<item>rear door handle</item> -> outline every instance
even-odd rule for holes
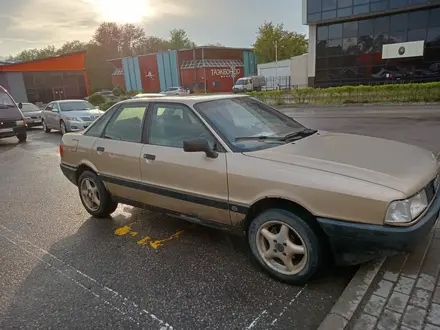
[[[104,152],[105,150],[105,148],[103,147],[97,147],[96,151],[97,150],[99,152]]]
[[[144,158],[148,160],[155,160],[156,158],[156,156],[151,154],[144,154],[143,157]]]

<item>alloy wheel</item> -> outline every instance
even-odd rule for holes
[[[258,253],[267,266],[280,273],[287,275],[294,275],[300,273],[306,265],[307,261],[307,249],[303,239],[298,232],[284,222],[274,220],[264,223],[259,229],[256,236]]]
[[[66,134],[66,127],[64,122],[61,122],[60,127],[60,128],[62,135]]]
[[[96,185],[92,180],[88,178],[84,178],[81,183],[80,192],[81,190],[81,195],[82,199],[88,208],[92,211],[96,211],[99,209],[100,205],[100,198],[98,189]]]

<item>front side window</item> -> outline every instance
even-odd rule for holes
[[[149,144],[156,145],[183,148],[183,141],[188,139],[199,138],[207,139],[212,148],[214,145],[214,139],[208,130],[188,107],[182,104],[165,104],[157,104],[154,106],[151,120],[149,140]]]
[[[128,104],[124,104],[118,111],[110,120],[105,130],[104,134],[104,138],[105,138],[123,141],[140,143],[142,139],[142,135],[143,119],[145,115],[146,109],[146,105]]]
[[[86,101],[74,101],[70,102],[64,102],[60,103],[61,111],[72,111],[91,110],[96,108],[93,105]]]
[[[4,91],[0,89],[0,108],[11,108],[11,107],[15,108],[16,106],[16,105],[12,98]]]
[[[196,108],[199,112],[228,143],[234,151],[249,151],[267,148],[283,143],[282,138],[288,134],[301,131],[304,127],[293,119],[279,112],[267,105],[255,99],[248,97],[240,97],[197,103]],[[256,141],[255,138],[263,137],[260,141]]]

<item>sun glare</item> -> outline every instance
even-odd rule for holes
[[[104,20],[109,21],[120,23],[135,23],[139,22],[144,18],[152,15],[150,4],[148,0],[95,0],[94,3],[98,12]]]

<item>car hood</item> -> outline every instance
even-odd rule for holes
[[[325,132],[321,131],[316,134],[291,143],[276,147],[253,152],[243,153],[248,156],[329,172],[385,186],[399,191],[406,195],[412,195],[422,189],[428,182],[434,178],[439,166],[434,156],[430,151],[414,146],[395,141],[358,135]]]
[[[23,112],[23,115],[26,117],[36,116],[40,116],[42,111],[40,110],[34,110],[36,111]]]
[[[70,117],[76,117],[89,116],[93,116],[93,117],[102,115],[104,112],[100,110],[96,109],[91,109],[93,110],[89,110],[71,111],[63,111],[62,114],[67,116]]]

